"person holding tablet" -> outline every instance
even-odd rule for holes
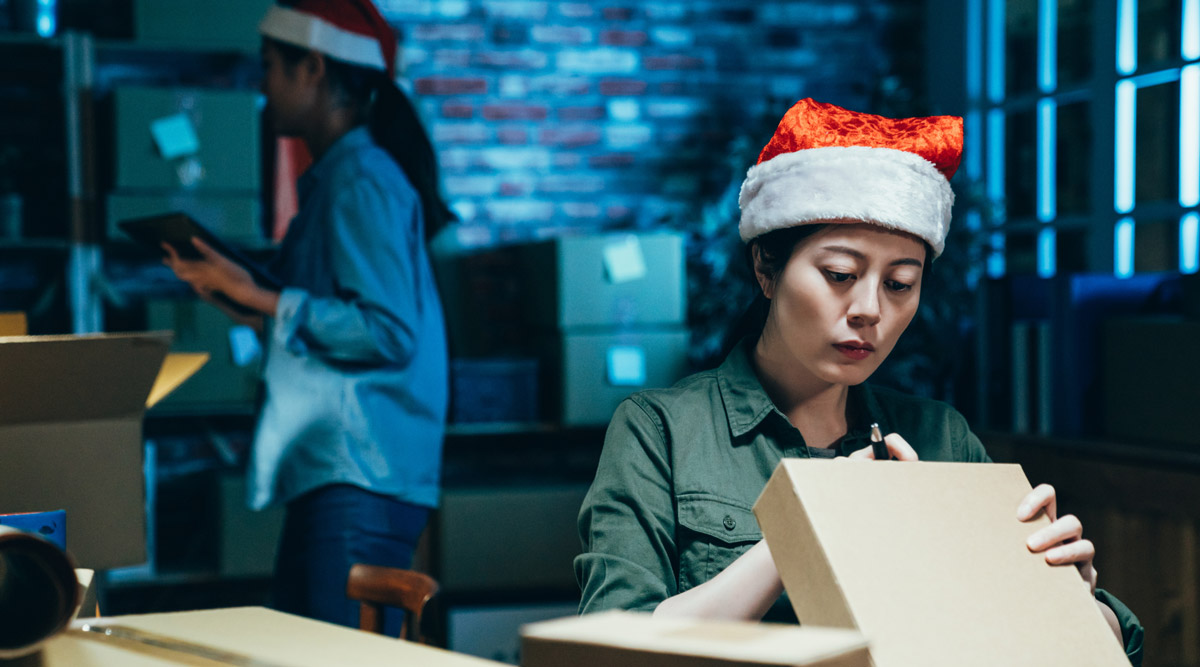
[[[264,400],[249,461],[250,505],[255,508],[286,503],[287,515],[276,566],[273,605],[282,610],[357,628],[359,607],[344,596],[349,569],[355,562],[406,568],[439,493],[441,450],[448,395],[447,351],[442,310],[425,242],[451,217],[439,194],[435,153],[411,103],[393,82],[397,37],[370,0],[302,0],[270,8],[260,25],[267,119],[279,135],[302,138],[316,162],[298,179],[300,205],[269,271],[284,286],[278,290],[258,284],[243,268],[198,239],[192,239],[202,258],[187,260],[166,244],[166,263],[204,298],[220,293],[252,314],[230,313],[259,328],[265,341]],[[387,624],[397,630],[399,614]]]
[[[761,293],[750,310],[748,332],[717,369],[687,377],[669,389],[641,391],[622,402],[610,423],[596,476],[578,516],[584,552],[574,560],[584,613],[614,608],[653,611],[655,615],[796,622],[776,568],[750,510],[782,457],[846,457],[873,461],[873,427],[877,425],[890,459],[983,462],[990,458],[961,415],[946,404],[864,384],[889,354],[917,311],[923,279],[944,247],[953,201],[949,180],[960,163],[963,121],[954,117],[888,119],[806,99],[792,106],[747,176],[740,191],[740,233],[747,246]],[[1055,489],[1042,484],[1013,509],[1014,520],[1027,521],[1046,510],[1053,523],[1030,535],[1025,548],[1044,555],[1047,566],[1074,566],[1093,591],[1097,605],[1134,664],[1141,664],[1142,627],[1124,604],[1096,586],[1095,549],[1075,517],[1057,516]]]

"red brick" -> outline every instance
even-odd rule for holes
[[[542,106],[515,104],[488,104],[483,106],[482,111],[483,117],[488,120],[545,120],[548,114],[547,108]]]
[[[678,55],[669,55],[665,56],[649,56],[644,59],[644,67],[648,70],[689,70],[702,69],[705,65],[704,61],[700,58],[692,56]]]
[[[680,95],[686,90],[686,86],[682,82],[674,81],[660,83],[658,89],[660,94],[669,96]]]
[[[602,106],[569,106],[558,108],[558,115],[559,119],[566,121],[598,120],[604,118],[606,114],[606,109]]]
[[[628,206],[616,205],[612,205],[606,208],[606,215],[610,221],[624,220],[632,218],[634,214],[634,209]]]
[[[510,145],[521,145],[529,143],[529,132],[523,128],[506,127],[502,128],[497,131],[497,139],[501,144]]]
[[[529,188],[525,183],[504,182],[500,184],[499,193],[501,196],[510,197],[523,196],[528,193]]]
[[[648,36],[645,31],[631,30],[606,30],[600,33],[600,43],[605,45],[620,46],[642,46],[646,44],[648,40]]]
[[[472,24],[418,24],[412,27],[412,35],[414,40],[418,42],[433,41],[451,41],[478,42],[484,38],[484,31],[482,25]]]
[[[539,143],[546,145],[553,145],[573,148],[598,144],[602,139],[602,134],[598,129],[590,127],[576,127],[574,128],[550,128],[542,130],[539,137]]]
[[[593,168],[622,168],[634,165],[636,161],[636,156],[631,153],[605,153],[590,156],[588,160],[589,166]]]
[[[603,16],[605,20],[612,21],[629,21],[633,18],[634,10],[629,7],[606,7],[603,11]]]
[[[443,118],[464,119],[469,119],[474,117],[474,106],[470,104],[458,102],[444,102],[441,107],[441,115]]]
[[[417,93],[421,95],[446,95],[469,94],[486,94],[488,87],[486,80],[479,78],[435,77],[418,78],[415,83]]]
[[[646,92],[648,85],[646,81],[638,79],[624,79],[608,78],[600,81],[599,88],[601,94],[615,96],[641,95]]]

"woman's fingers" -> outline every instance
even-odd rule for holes
[[[1018,521],[1028,521],[1034,518],[1040,510],[1045,509],[1048,517],[1053,523],[1057,518],[1056,493],[1053,487],[1047,484],[1041,484],[1030,492],[1020,503],[1017,512]]]
[[[1082,536],[1082,526],[1078,518],[1073,515],[1068,515],[1033,533],[1027,540],[1027,547],[1034,552],[1040,552],[1059,544],[1079,540]]]
[[[1045,553],[1046,562],[1053,565],[1080,564],[1082,573],[1085,563],[1089,569],[1095,554],[1095,546],[1090,540],[1081,539],[1052,548]]]

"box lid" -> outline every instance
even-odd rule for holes
[[[76,421],[137,416],[142,413],[169,348],[172,336],[170,332],[125,333],[73,336],[24,336],[0,338],[0,378],[4,378],[0,408],[0,424]],[[181,381],[177,368],[169,379]]]
[[[650,664],[650,655],[666,655],[713,659],[739,665],[815,665],[839,656],[865,649],[868,643],[858,631],[818,627],[801,627],[777,624],[669,618],[657,618],[645,613],[612,611],[531,624],[523,627],[521,634],[525,642],[534,641],[623,648],[645,654],[645,659],[630,664]],[[864,650],[863,665],[867,664]]]
[[[871,644],[871,654],[876,666],[1072,664],[1128,666],[1124,652],[1100,613],[1087,586],[1074,566],[1052,567],[1024,545],[1029,535],[1050,521],[1043,515],[1028,523],[1017,521],[1015,509],[1031,488],[1019,465],[958,463],[866,463],[841,460],[784,459],[753,508],[800,622],[859,628]]]

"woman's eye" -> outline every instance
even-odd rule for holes
[[[900,292],[908,291],[912,289],[912,285],[894,280],[890,280],[886,282],[887,287],[893,291]]]
[[[848,281],[853,277],[852,274],[847,273],[843,273],[827,270],[826,273],[831,282],[839,283]]]

